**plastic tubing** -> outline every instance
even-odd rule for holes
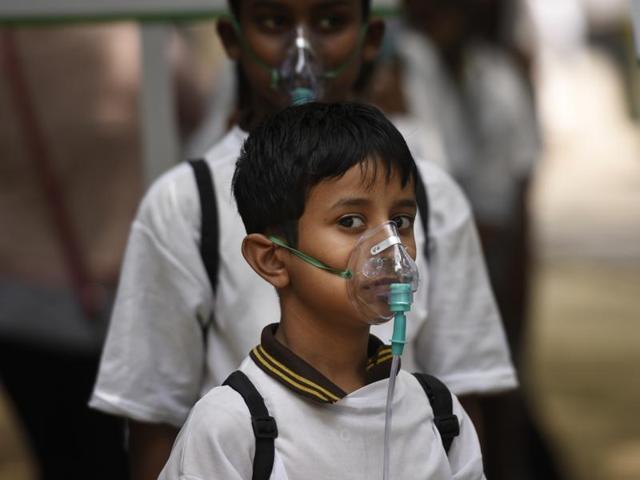
[[[383,457],[383,480],[389,480],[390,458],[390,441],[392,417],[392,410],[396,379],[399,368],[400,358],[402,354],[405,342],[406,328],[406,319],[405,312],[409,311],[412,303],[412,293],[410,284],[398,283],[390,284],[389,306],[391,311],[394,312],[394,324],[392,340],[392,363],[390,372],[385,412],[384,450]]]
[[[383,480],[389,480],[390,456],[390,440],[392,417],[392,408],[397,372],[398,374],[400,356],[393,355],[388,388],[385,412],[384,448],[383,461]]]

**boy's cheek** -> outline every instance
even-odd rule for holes
[[[310,311],[322,312],[322,316],[329,321],[336,321],[343,322],[345,318],[352,317],[357,314],[349,299],[345,280],[326,273],[323,275],[309,274],[307,277],[297,284],[295,289],[297,298],[310,309]]]
[[[265,35],[255,33],[253,34],[247,34],[245,38],[248,44],[259,59],[266,64],[272,67],[277,67],[283,60],[288,47],[284,39],[280,36]]]

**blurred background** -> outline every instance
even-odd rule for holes
[[[488,479],[639,480],[640,472],[640,286],[640,75],[627,0],[409,0],[373,3],[388,22],[387,38],[379,59],[365,70],[356,95],[383,108],[404,132],[413,151],[445,167],[462,185],[475,211],[491,277],[523,387],[521,394],[485,402]],[[190,10],[162,0],[148,1],[139,23],[125,6],[116,12],[102,9],[66,10],[68,3],[60,0],[60,9],[28,11],[32,2],[7,2],[0,12],[0,480],[40,479],[41,457],[72,458],[79,448],[88,459],[106,438],[83,437],[82,445],[45,447],[52,440],[28,434],[52,416],[60,418],[60,429],[83,428],[117,437],[120,428],[111,419],[86,410],[130,223],[143,193],[152,179],[179,160],[205,152],[232,124],[243,96],[216,36],[213,18],[224,10],[224,3],[192,1]]]

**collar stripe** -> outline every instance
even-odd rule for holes
[[[271,363],[282,371],[286,374],[316,390],[323,395],[334,401],[340,400],[340,397],[307,378],[295,373],[280,362],[267,352],[261,344],[257,348],[259,349],[261,354],[268,359]]]
[[[384,362],[392,358],[392,352],[390,347],[386,348],[382,348],[377,352],[375,357],[369,359],[367,366],[367,369]]]
[[[379,356],[375,362],[375,365],[379,365],[379,364],[383,363],[392,359],[393,355],[390,351],[388,354]]]
[[[294,380],[289,376],[270,364],[262,355],[259,349],[261,347],[255,347],[252,352],[259,363],[288,384],[297,389],[315,397],[326,403],[331,403],[340,399],[331,395],[337,399],[331,400],[324,395],[315,390],[304,386]]]
[[[265,357],[276,367],[280,369],[283,373],[288,375],[316,390],[324,396],[333,401],[336,402],[341,398],[320,385],[296,373],[271,356],[262,345],[258,345],[261,354]]]

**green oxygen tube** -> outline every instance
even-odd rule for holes
[[[384,448],[383,457],[383,480],[389,480],[390,458],[390,439],[393,398],[396,378],[399,368],[399,361],[404,348],[406,335],[406,317],[405,313],[410,310],[413,299],[411,284],[405,283],[394,283],[390,285],[390,291],[388,302],[390,311],[394,313],[394,319],[393,332],[391,341],[392,357],[392,363],[391,367],[385,412]]]

